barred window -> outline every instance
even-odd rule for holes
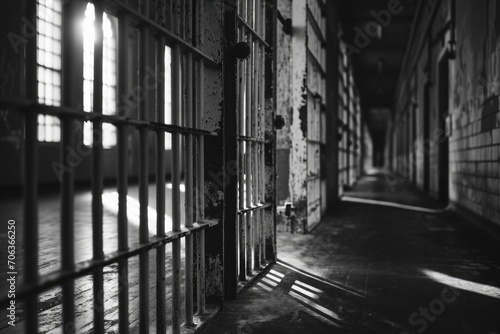
[[[61,106],[61,27],[62,5],[61,0],[37,0],[37,74],[38,89],[37,94],[39,103],[54,106]],[[60,142],[60,122],[58,117],[47,115],[38,115],[38,140],[48,142]]]
[[[103,114],[112,115],[116,113],[116,38],[110,17],[104,12],[103,19],[103,85],[102,90],[103,100],[102,102]],[[83,46],[84,58],[83,56],[84,96],[83,106],[85,111],[89,112],[93,111],[94,50],[95,36],[94,26],[95,14],[94,5],[89,3],[86,8],[83,26]],[[103,123],[102,144],[104,148],[110,148],[117,145],[116,132],[116,128],[111,124]],[[92,122],[84,122],[84,144],[91,145],[93,137],[92,126]]]

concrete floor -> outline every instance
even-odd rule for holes
[[[201,333],[399,333],[482,333],[489,334],[500,333],[500,243],[449,212],[432,213],[387,206],[343,201],[335,209],[336,214],[329,217],[308,235],[295,235],[280,233],[278,237],[278,261],[259,279],[239,295],[237,300],[226,302],[223,310],[211,320]],[[376,172],[361,179],[346,196],[438,209],[439,205],[413,190],[409,184],[401,183],[391,187],[382,173]]]

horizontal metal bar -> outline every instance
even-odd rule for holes
[[[218,136],[218,133],[199,129],[168,124],[154,122],[150,122],[149,126],[150,128],[171,133],[175,133],[188,134],[208,136]]]
[[[312,144],[324,145],[327,144],[319,140],[311,139],[307,139],[307,143]]]
[[[262,138],[260,138],[245,136],[239,135],[237,138],[238,141],[246,141],[262,143],[271,143],[271,141],[270,140],[266,140]]]
[[[319,25],[319,22],[316,21],[316,19],[311,11],[310,7],[308,5],[307,7],[307,14],[309,18],[309,22],[312,22],[313,28],[315,30],[316,34],[321,42],[322,46],[325,47],[326,45],[326,40],[324,35],[323,34]]]
[[[132,16],[136,19],[140,21],[140,25],[146,25],[153,29],[152,34],[163,35],[168,43],[174,43],[179,45],[183,50],[192,53],[195,59],[203,59],[206,65],[219,66],[219,65],[214,59],[207,55],[201,50],[193,46],[185,41],[156,22],[141,14],[131,7],[118,0],[109,0],[119,7],[118,11]]]
[[[326,71],[323,67],[323,66],[319,61],[311,50],[307,46],[307,53],[313,60],[315,64],[319,69],[319,71],[323,79],[324,78],[325,80],[326,76]]]
[[[165,237],[151,237],[149,243],[141,244],[136,244],[127,251],[118,251],[106,254],[102,259],[84,261],[76,264],[74,270],[68,270],[52,273],[40,278],[38,284],[26,285],[25,288],[16,293],[16,298],[24,299],[28,296],[41,293],[57,285],[59,285],[69,280],[78,278],[91,273],[96,269],[101,268],[120,261],[140,254],[167,244],[191,234],[197,233],[205,229],[219,224],[219,220],[205,220],[200,223],[194,223],[192,228],[183,228],[178,232],[167,232]],[[10,299],[3,297],[0,301],[0,306],[8,304]]]
[[[259,40],[260,44],[264,45],[266,48],[271,49],[270,45],[266,42],[264,38],[253,29],[242,17],[238,15],[237,17],[237,21],[241,26],[245,27],[247,31],[251,33],[253,36]]]
[[[319,174],[312,174],[306,178],[306,181],[312,181],[316,180],[321,179],[321,175]]]
[[[265,209],[273,206],[272,205],[271,203],[266,203],[264,204],[260,204],[250,207],[249,207],[242,209],[238,210],[238,215],[241,215],[246,213],[249,212],[261,209]]]
[[[1,97],[0,100],[0,107],[11,108],[16,108],[24,112],[30,113],[32,112],[40,114],[62,117],[71,117],[88,121],[99,121],[116,125],[127,125],[137,127],[145,127],[150,129],[172,133],[191,134],[209,136],[219,136],[216,132],[168,124],[158,122],[141,120],[115,115],[104,115],[99,113],[87,112],[73,108],[67,107],[60,107],[45,105],[34,102],[29,102],[25,100],[6,98]]]

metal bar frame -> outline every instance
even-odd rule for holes
[[[236,20],[237,37],[241,41],[246,41],[250,47],[250,57],[240,61],[237,67],[237,101],[238,127],[237,136],[239,156],[238,173],[238,220],[239,224],[238,253],[238,280],[245,282],[266,264],[266,259],[270,258],[267,253],[266,242],[268,231],[273,229],[268,224],[274,224],[274,218],[268,219],[264,212],[272,208],[273,204],[266,202],[266,183],[268,179],[268,170],[266,166],[266,148],[273,143],[266,136],[268,132],[267,124],[274,124],[267,119],[273,114],[266,115],[266,85],[269,80],[270,73],[267,67],[266,56],[272,51],[268,42],[269,34],[266,25],[269,21],[269,12],[274,5],[264,0],[238,1]]]
[[[26,303],[27,333],[38,333],[37,296],[52,287],[63,286],[63,325],[74,322],[75,314],[74,280],[89,274],[93,274],[93,296],[94,332],[103,333],[107,330],[104,318],[104,267],[118,263],[118,328],[123,333],[129,332],[129,258],[139,256],[139,332],[149,333],[149,251],[156,251],[156,299],[157,333],[167,332],[165,285],[165,245],[172,243],[172,333],[181,333],[181,313],[185,311],[185,326],[195,325],[194,310],[199,315],[206,315],[206,273],[214,269],[205,264],[205,258],[219,251],[211,245],[205,245],[205,229],[219,230],[233,237],[224,241],[223,265],[234,269],[224,271],[226,297],[236,296],[238,277],[244,281],[265,263],[270,226],[263,213],[273,207],[273,203],[266,203],[267,160],[265,150],[273,141],[267,137],[269,120],[265,112],[268,99],[264,86],[270,82],[267,55],[271,49],[267,39],[270,2],[264,0],[244,1],[248,6],[243,11],[242,0],[238,12],[226,13],[226,20],[231,14],[235,41],[240,37],[251,43],[252,55],[245,61],[236,60],[229,50],[225,50],[224,66],[232,67],[232,79],[225,83],[225,89],[241,75],[244,85],[234,85],[233,108],[225,104],[224,119],[234,123],[233,132],[217,133],[202,129],[207,68],[211,71],[220,69],[220,64],[202,51],[203,29],[200,16],[203,12],[204,1],[173,0],[173,27],[163,19],[161,12],[171,13],[166,0],[156,4],[162,8],[151,20],[149,1],[141,0],[137,10],[130,7],[127,1],[112,0],[118,21],[118,93],[124,93],[130,88],[127,76],[129,62],[137,60],[140,80],[146,73],[150,62],[150,36],[155,40],[155,103],[146,98],[140,101],[138,118],[131,117],[132,109],[117,115],[103,115],[102,107],[103,59],[103,16],[109,2],[95,0],[96,42],[94,50],[94,83],[93,112],[87,112],[66,104],[57,107],[37,104],[36,69],[36,43],[29,44],[27,50],[27,99],[0,98],[0,105],[14,109],[25,116],[24,165],[25,189],[24,208],[25,226],[31,233],[25,235],[26,253],[25,280],[16,295]],[[103,165],[104,149],[100,140],[95,139],[92,144],[92,230],[93,260],[74,263],[74,175],[66,173],[61,185],[62,251],[62,269],[39,278],[38,268],[37,119],[38,114],[54,115],[62,119],[60,157],[65,160],[66,148],[76,144],[72,131],[76,121],[92,121],[94,138],[102,138],[103,123],[113,124],[117,129],[117,171],[118,213],[117,217],[118,251],[105,254],[103,250]],[[224,143],[224,167],[235,161],[240,168],[224,187],[224,226],[216,219],[206,219],[205,204],[205,173],[215,167],[212,160],[205,161],[205,148],[216,143]],[[135,130],[139,135],[139,186],[140,222],[138,244],[128,245],[127,195],[128,191],[128,137]],[[157,229],[157,236],[149,237],[148,205],[150,133],[155,133]],[[172,133],[172,186],[173,230],[165,231],[165,132]],[[164,124],[164,49],[166,45],[172,46],[172,124]],[[182,237],[186,239],[185,282],[185,309],[181,311],[180,246]],[[185,152],[186,212],[186,226],[181,226],[181,204],[180,187],[183,152]],[[135,23],[138,29],[140,52],[137,58],[129,52],[127,28]],[[28,12],[36,13],[36,3],[28,0]],[[230,193],[238,194],[231,203],[227,198]],[[7,298],[0,298],[0,306],[8,302]],[[238,253],[243,260],[238,271]],[[238,238],[238,227],[243,231]],[[154,104],[154,118],[151,108]],[[193,21],[195,29],[191,31]]]

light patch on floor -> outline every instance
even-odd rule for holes
[[[134,226],[138,228],[140,224],[140,202],[136,199],[130,196],[127,196],[127,214],[128,222]],[[110,211],[111,213],[116,214],[118,213],[118,192],[111,192],[109,193],[104,193],[102,196],[102,200],[104,208]],[[148,214],[148,227],[150,235],[157,235],[157,228],[156,224],[157,218],[157,211],[154,209],[148,206],[147,210]],[[172,217],[165,214],[165,228],[166,232],[171,231],[172,229]]]
[[[422,269],[421,272],[428,277],[436,281],[449,286],[468,291],[476,293],[490,297],[500,299],[500,288],[484,284],[477,283],[470,281],[454,277],[441,273],[431,270],[426,269]]]
[[[320,305],[301,295],[292,291],[291,290],[288,294],[294,298],[306,304],[315,310],[320,314],[325,315],[330,318],[334,319],[337,321],[341,321],[341,318],[334,312]],[[341,327],[338,324],[334,323],[337,327]]]

